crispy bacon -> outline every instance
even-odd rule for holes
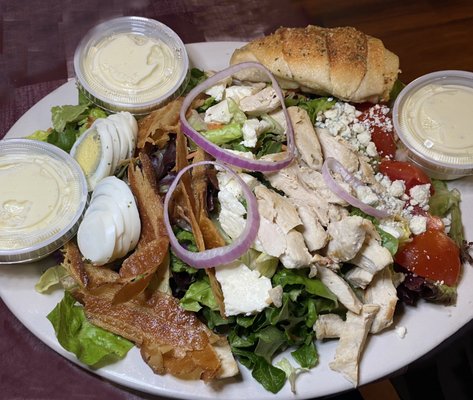
[[[211,332],[194,314],[181,308],[177,299],[164,293],[157,291],[148,298],[143,294],[136,296],[126,303],[116,304],[113,301],[122,284],[109,284],[93,290],[81,289],[78,298],[83,302],[86,315],[90,322],[107,330],[129,339],[141,348],[142,356],[155,372],[160,374],[169,373],[179,377],[188,378],[200,378],[206,380],[214,378],[218,373],[221,365],[218,355],[211,345],[219,341],[219,337]]]
[[[217,229],[207,215],[206,208],[207,185],[208,181],[205,167],[199,167],[193,169],[190,173],[184,174],[178,187],[179,191],[174,198],[173,204],[175,212],[183,216],[190,225],[199,251],[225,245],[224,241]],[[179,129],[177,134],[176,143],[176,168],[178,171],[188,165],[187,154],[187,143],[186,138]],[[223,295],[220,285],[215,276],[215,270],[209,267],[206,271],[209,278],[212,291],[218,303],[220,314],[225,318],[224,309]],[[202,149],[198,149],[192,161],[197,162],[204,160],[206,156]]]
[[[145,153],[141,152],[138,158],[141,165],[135,164],[129,166],[128,177],[132,191],[136,198],[142,227],[140,238],[136,249],[123,263],[119,273],[122,281],[126,284],[117,293],[115,303],[127,301],[143,291],[151,280],[152,276],[163,262],[168,252],[169,242],[164,225],[164,209],[157,188],[156,177],[150,159]]]
[[[144,118],[139,121],[139,127],[137,143],[137,148],[140,149],[144,148],[146,143],[151,143],[159,148],[163,148],[169,140],[169,132],[176,132],[179,122],[179,112],[184,98],[178,98],[163,107],[154,111]]]

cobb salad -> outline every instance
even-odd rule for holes
[[[100,197],[100,187],[120,187],[123,191],[116,200],[131,192],[140,217],[140,244],[128,259],[123,254],[125,230],[138,224],[120,222],[131,220],[112,197],[113,189],[104,192],[107,201],[87,212],[96,217],[84,225],[86,244],[71,242],[65,247],[58,265],[45,273],[36,287],[43,292],[59,282],[66,290],[64,299],[49,315],[61,344],[89,366],[124,357],[133,342],[140,347],[143,357],[154,371],[208,380],[238,374],[237,358],[267,390],[277,393],[288,379],[294,385],[296,375],[318,364],[316,340],[340,338],[332,368],[343,373],[355,386],[358,380],[357,367],[367,333],[378,333],[391,325],[398,297],[410,305],[420,298],[452,305],[460,272],[460,252],[464,249],[458,192],[449,190],[443,182],[433,181],[411,165],[395,159],[402,156],[389,117],[389,105],[355,105],[333,99],[284,90],[284,100],[257,111],[239,106],[256,99],[260,107],[273,85],[244,83],[227,79],[197,90],[199,95],[185,115],[190,128],[243,164],[229,172],[224,165],[206,164],[210,156],[180,133],[179,118],[183,99],[179,99],[135,124],[108,124],[112,129],[96,128],[110,117],[82,99],[79,105],[53,109],[53,130],[32,135],[70,149],[85,132],[101,146],[111,134],[128,144],[124,130],[137,145],[132,157],[113,161],[115,176],[106,178],[93,197]],[[254,237],[246,251],[227,265],[203,271],[183,261],[185,254],[178,244],[168,251],[168,239],[174,235],[181,247],[189,252],[236,243],[247,228]],[[278,163],[288,155],[288,125],[294,134],[294,157],[287,167],[266,171],[246,170],[246,162]],[[169,324],[180,326],[173,334],[187,332],[180,340],[156,343],[156,336],[169,339]],[[93,223],[105,219],[114,228],[99,240],[100,228]],[[293,348],[292,359],[286,358],[273,365],[274,356],[289,347]],[[169,199],[168,210],[160,206],[173,183],[178,184],[183,183]],[[138,315],[143,323],[160,322],[161,328],[132,325],[130,321]],[[149,320],[148,312],[166,308],[169,314]],[[185,173],[176,180],[176,173],[191,164],[192,180]],[[243,186],[255,193],[256,205],[242,192]],[[205,71],[193,70],[195,81],[207,79]],[[172,233],[164,229],[167,214]],[[208,354],[199,360],[203,343]],[[193,207],[201,207],[198,223]],[[224,249],[224,258],[231,254],[233,249]],[[257,230],[254,215],[259,215]],[[157,177],[153,184],[147,176]],[[249,210],[257,210],[250,219]],[[99,170],[92,164],[91,173]]]

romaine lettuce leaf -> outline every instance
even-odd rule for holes
[[[312,98],[299,94],[294,94],[285,98],[285,104],[287,107],[292,106],[297,106],[307,111],[308,114],[312,123],[315,124],[318,113],[325,111],[333,107],[336,102],[336,99],[324,97]]]
[[[83,119],[86,115],[88,108],[88,104],[80,104],[78,105],[72,105],[56,106],[52,107],[51,111],[53,128],[58,132],[63,132],[65,128],[67,123],[77,122]]]
[[[202,304],[208,307],[212,310],[218,310],[218,305],[214,295],[213,294],[208,277],[204,276],[202,279],[198,280],[191,284],[184,296],[180,301],[180,305],[186,310],[196,312],[202,308]]]
[[[277,285],[281,285],[284,289],[288,285],[302,285],[303,287],[308,293],[331,300],[335,303],[337,302],[337,298],[319,279],[315,278],[310,278],[304,274],[304,270],[296,270],[282,269],[277,272],[273,278],[273,282]]]
[[[45,130],[47,131],[41,130],[37,130],[32,134],[28,136],[25,137],[29,139],[36,140],[46,142],[49,135],[51,131]]]
[[[452,238],[459,247],[462,248],[464,237],[460,206],[461,196],[460,192],[456,189],[449,190],[445,182],[438,180],[432,180],[432,184],[435,192],[430,198],[429,203],[429,214],[443,218],[450,216],[451,221],[450,228],[448,235]]]
[[[53,266],[49,268],[43,273],[38,281],[35,286],[35,290],[39,293],[45,293],[51,288],[56,285],[60,284],[62,278],[69,275],[65,268],[61,265],[56,265],[58,266]]]
[[[121,337],[93,325],[86,319],[83,307],[75,305],[75,300],[70,293],[66,291],[63,299],[51,312],[47,317],[53,325],[57,338],[62,347],[75,354],[80,361],[89,366],[96,367],[111,363],[124,358],[128,351],[134,346],[133,343]]]
[[[309,369],[307,368],[296,368],[292,365],[288,359],[284,357],[279,362],[275,364],[275,366],[283,370],[286,374],[286,376],[290,383],[292,393],[296,393],[295,381],[299,373],[309,371]]]
[[[184,94],[185,94],[189,93],[192,89],[207,79],[206,75],[205,75],[204,71],[201,70],[197,68],[192,68],[190,72],[189,80],[184,92]]]
[[[220,128],[206,131],[202,133],[208,140],[217,145],[220,145],[231,142],[235,140],[243,137],[243,134],[241,125],[237,123],[231,123]]]
[[[232,115],[232,122],[234,123],[243,125],[247,118],[245,114],[239,107],[235,101],[230,98],[225,99],[227,102],[229,111]]]
[[[238,356],[241,363],[251,370],[253,378],[259,382],[265,389],[273,393],[276,393],[280,391],[286,382],[286,373],[281,369],[274,366],[268,362],[262,357],[257,355],[252,352],[236,348],[233,353]]]

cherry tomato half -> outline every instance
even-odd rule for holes
[[[392,160],[385,159],[380,162],[379,171],[383,174],[389,177],[392,181],[397,180],[401,180],[405,181],[406,187],[407,193],[413,186],[425,184],[431,184],[431,183],[431,179],[421,170],[415,166],[407,162]],[[433,189],[432,184],[430,190],[433,195]]]
[[[382,157],[394,158],[397,147],[394,138],[392,122],[386,112],[388,110],[386,106],[382,106],[378,105],[369,107],[362,105],[358,108],[362,113],[358,118],[360,121],[368,124],[371,135],[371,139],[374,143],[379,154]]]
[[[412,241],[405,244],[398,252],[395,257],[396,263],[419,276],[435,281],[442,282],[449,286],[455,286],[458,281],[461,269],[460,254],[460,250],[453,240],[448,237],[444,232],[437,230],[426,230],[428,231],[414,237]]]

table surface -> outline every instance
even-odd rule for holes
[[[309,24],[331,27],[350,25],[382,40],[387,48],[399,55],[402,69],[401,79],[406,82],[428,72],[446,69],[460,69],[473,71],[473,51],[471,45],[473,34],[473,2],[469,0],[423,0],[412,2],[393,0],[295,0],[291,1],[267,0],[222,0],[218,2],[211,0],[104,0],[100,1],[0,0],[0,139],[19,117],[44,96],[73,76],[71,62],[75,47],[87,30],[99,22],[114,17],[125,15],[138,15],[157,19],[174,29],[186,43],[209,41],[247,40],[270,33],[280,26],[305,26]],[[83,370],[54,353],[24,328],[0,301],[0,362],[2,398],[9,399],[93,399],[97,398],[130,399],[152,398],[146,395],[121,388]]]

